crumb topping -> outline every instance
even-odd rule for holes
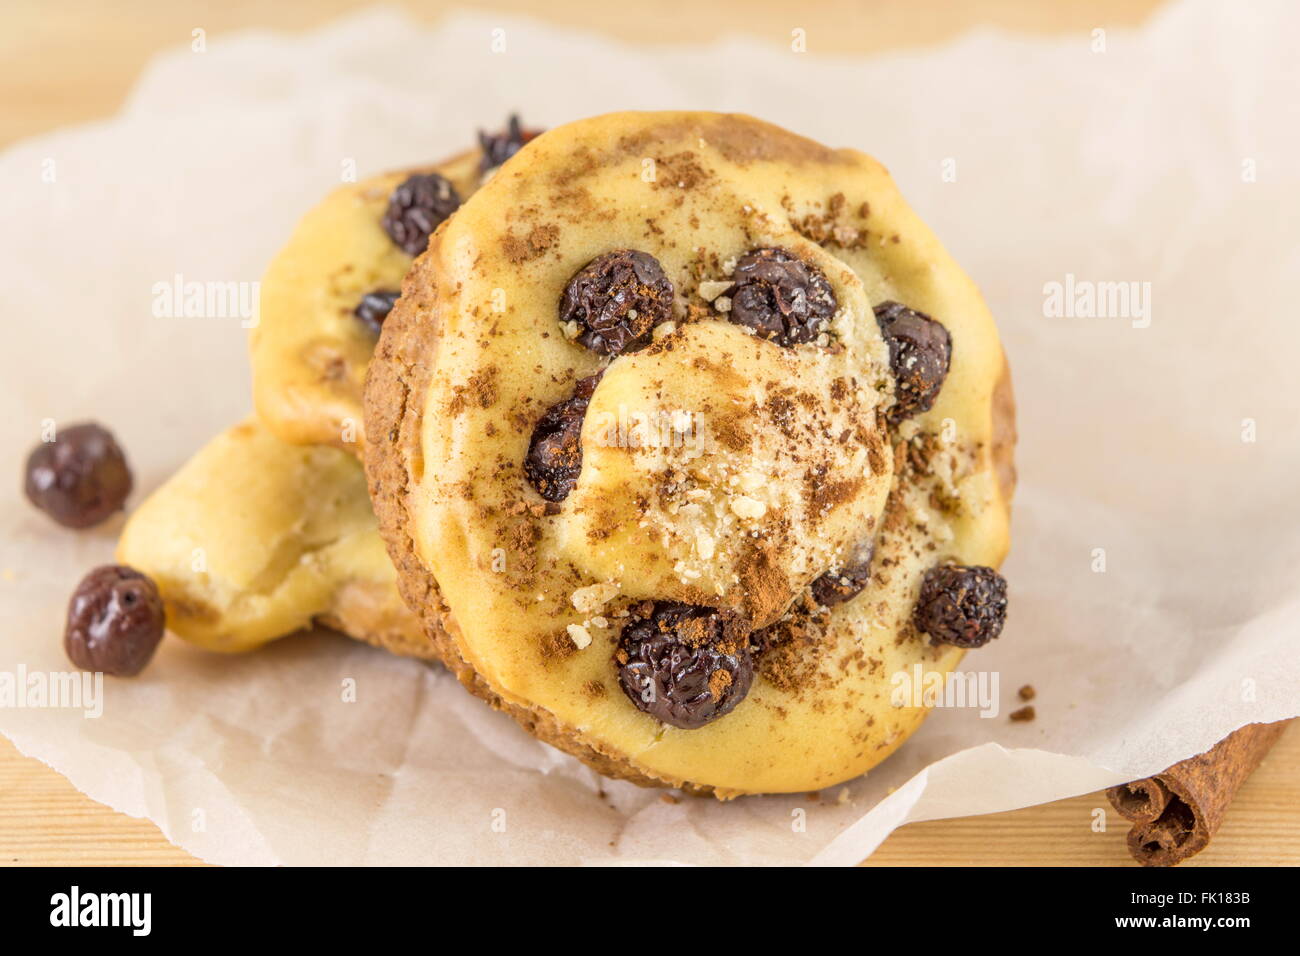
[[[426,466],[438,501],[457,533],[467,533],[479,567],[488,568],[493,548],[506,556],[491,585],[504,602],[515,598],[521,619],[504,623],[534,641],[518,654],[585,675],[569,689],[592,700],[606,697],[613,671],[598,669],[647,601],[729,610],[762,640],[754,659],[756,679],[800,703],[827,700],[833,687],[866,674],[884,684],[897,658],[938,656],[907,620],[923,564],[942,561],[956,548],[963,523],[991,501],[986,447],[927,418],[891,420],[897,373],[873,311],[880,288],[904,277],[873,275],[870,293],[846,254],[898,242],[865,195],[786,177],[762,194],[746,195],[729,163],[770,172],[765,163],[839,165],[839,153],[790,141],[779,147],[730,120],[688,139],[668,126],[604,143],[584,142],[532,180],[507,171],[484,190],[516,190],[519,199],[503,213],[499,240],[458,262],[445,302],[475,320],[450,324],[437,356],[451,437]],[[574,433],[551,456],[576,472],[571,489],[549,501],[529,485],[524,462],[538,422],[593,374],[599,378]],[[603,280],[563,297],[577,273],[613,253],[652,256],[668,282]],[[704,688],[714,703],[735,699],[735,668],[710,669]],[[811,583],[823,575],[853,597],[831,608],[814,601]],[[859,579],[842,572],[865,541],[876,545],[874,561]],[[639,296],[657,307],[652,325],[630,298],[605,316],[600,297]],[[858,742],[865,749],[892,745],[894,731],[863,724]],[[595,347],[592,329],[622,328],[630,330],[615,345]],[[592,224],[608,233],[604,247],[590,240]],[[675,636],[690,648],[692,619]],[[507,290],[502,309],[490,305],[491,292]],[[659,674],[658,656],[645,658],[648,673]]]

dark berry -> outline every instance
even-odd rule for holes
[[[649,254],[634,250],[621,249],[606,253],[593,260],[576,273],[567,285],[560,302],[559,315],[561,323],[576,322],[579,330],[576,341],[599,354],[616,355],[638,349],[649,343],[653,327],[671,318],[675,288],[657,260]]]
[[[521,147],[541,133],[543,130],[522,128],[518,114],[512,114],[504,131],[493,133],[486,133],[480,130],[478,136],[483,155],[480,164],[480,173],[485,173],[498,167],[518,152]]]
[[[133,486],[132,474],[122,451],[110,432],[98,424],[86,423],[60,429],[54,442],[43,442],[32,451],[27,461],[25,479],[25,493],[32,503],[62,525],[73,528],[86,528],[100,523],[121,509]]]
[[[896,382],[895,403],[888,416],[892,424],[930,409],[933,405],[948,373],[951,356],[951,338],[945,326],[924,314],[892,301],[886,301],[874,308],[876,319],[889,348],[891,366]]]
[[[64,644],[67,655],[76,666],[89,671],[99,671],[116,676],[135,676],[147,665],[163,636],[165,621],[163,601],[153,581],[134,569],[119,565],[107,565],[95,569],[84,577],[69,602]]]
[[[624,628],[615,657],[620,685],[631,701],[641,710],[663,722],[682,729],[696,729],[730,712],[747,694],[752,684],[754,668],[749,634],[737,612],[677,603],[655,602],[648,613],[635,619]]]
[[[929,635],[933,642],[971,648],[983,646],[1000,634],[1005,621],[1007,602],[1007,587],[1005,579],[989,567],[948,564],[935,567],[926,572],[913,614],[913,621],[917,629]]]
[[[734,284],[728,292],[732,302],[728,315],[731,321],[751,329],[761,337],[789,346],[812,341],[826,329],[838,306],[834,293],[824,273],[780,248],[763,248],[748,252],[739,260],[733,274]]]
[[[871,578],[871,564],[875,548],[874,540],[868,540],[865,544],[856,549],[844,564],[823,574],[812,582],[811,588],[812,596],[820,606],[829,607],[848,601],[865,589]]]
[[[582,464],[581,430],[590,399],[603,373],[577,380],[573,396],[552,406],[545,412],[535,428],[524,464],[525,473],[542,497],[549,501],[560,501],[566,498],[576,484]]]
[[[390,196],[388,206],[380,223],[394,243],[409,255],[416,256],[425,251],[430,234],[459,207],[461,201],[454,187],[446,178],[436,173],[412,175],[400,184]]]
[[[400,296],[400,292],[391,290],[376,290],[364,295],[355,309],[353,314],[358,319],[371,331],[377,335],[381,330],[384,321]]]

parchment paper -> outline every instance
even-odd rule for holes
[[[120,117],[21,144],[0,157],[0,290],[4,321],[0,473],[11,476],[0,514],[0,673],[66,671],[60,640],[66,598],[83,571],[109,558],[119,524],[82,535],[58,529],[21,499],[19,470],[45,419],[106,421],[121,438],[138,473],[137,501],[250,405],[244,331],[238,318],[157,318],[154,284],[174,280],[254,282],[297,219],[355,163],[359,175],[446,155],[515,109],[540,126],[626,107],[746,110],[823,141],[866,149],[889,165],[905,194],[981,285],[1000,324],[1016,379],[1021,431],[1009,622],[1002,637],[963,665],[1000,676],[999,717],[982,720],[973,709],[938,710],[899,754],[840,793],[668,804],[656,793],[602,780],[464,694],[447,674],[324,634],[293,637],[250,657],[214,657],[170,638],[140,679],[106,681],[102,717],[65,709],[0,708],[0,730],[99,802],[156,821],[168,838],[206,860],[228,863],[854,863],[868,854],[905,821],[1015,809],[1146,775],[1208,747],[1239,725],[1300,714],[1300,445],[1297,316],[1300,78],[1293,48],[1300,12],[1284,3],[1185,3],[1166,8],[1142,29],[1037,39],[984,30],[944,47],[859,60],[793,52],[788,36],[703,47],[633,48],[520,20],[465,14],[428,30],[389,10],[370,11],[306,36],[208,37],[204,53],[181,48],[152,63]],[[1139,298],[1100,317],[1050,315],[1050,283],[1138,282]],[[1036,722],[1008,721],[1023,683],[1037,687]],[[344,679],[356,680],[357,702],[342,701]]]

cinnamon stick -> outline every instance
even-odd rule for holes
[[[1107,795],[1115,809],[1133,824],[1127,840],[1131,855],[1144,866],[1167,866],[1177,864],[1203,849],[1217,831],[1237,790],[1263,759],[1290,721],[1268,724],[1249,724],[1239,729],[1206,752],[1183,761],[1154,776],[1108,789]]]

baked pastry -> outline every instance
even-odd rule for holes
[[[381,323],[413,258],[408,249],[420,251],[413,240],[405,248],[392,239],[381,224],[394,190],[414,176],[440,175],[446,194],[438,198],[430,188],[430,205],[448,213],[478,180],[478,155],[469,151],[451,161],[424,169],[389,173],[339,187],[303,217],[286,245],[270,264],[261,284],[258,322],[250,336],[255,406],[263,422],[279,439],[296,444],[324,444],[353,449],[363,440],[361,400],[365,372]]]
[[[264,423],[281,440],[296,444],[325,444],[357,451],[364,440],[361,400],[365,373],[382,322],[391,308],[412,258],[426,247],[428,235],[536,132],[522,127],[516,115],[500,133],[480,134],[478,146],[442,163],[428,167],[385,174],[337,188],[301,220],[286,245],[268,267],[261,286],[258,323],[250,335],[255,407]]]
[[[413,265],[381,336],[366,386],[366,474],[404,595],[447,664],[469,688],[543,739],[616,778],[730,795],[813,790],[859,775],[893,752],[927,714],[921,702],[893,698],[898,675],[951,671],[965,652],[1001,631],[1006,585],[994,570],[1008,551],[1014,421],[1009,375],[993,320],[976,289],[898,194],[885,168],[859,151],[830,149],[749,117],[703,113],[617,113],[543,133],[459,208]]]
[[[152,577],[162,594],[169,628],[187,641],[214,651],[247,651],[316,623],[401,655],[433,658],[431,645],[397,593],[394,570],[378,534],[361,467],[353,455],[332,448],[294,446],[280,441],[253,419],[220,433],[135,510],[123,530],[116,560]]]
[[[434,654],[419,625],[396,594],[394,573],[377,535],[361,469],[354,459],[331,449],[295,446],[330,445],[355,451],[362,438],[361,388],[375,340],[413,256],[425,247],[429,233],[471,192],[535,135],[512,117],[504,131],[479,135],[478,147],[436,166],[387,174],[337,189],[306,216],[268,270],[262,287],[259,321],[251,336],[255,400],[260,415],[219,435],[137,510],[122,533],[118,559],[153,576],[164,594],[170,628],[186,640],[217,651],[246,651],[316,622],[399,654],[427,658]]]

